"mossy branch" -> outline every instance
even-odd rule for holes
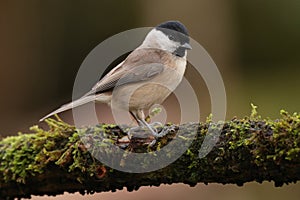
[[[65,192],[78,192],[82,194],[106,191],[113,191],[127,187],[128,191],[136,190],[142,186],[159,186],[160,184],[185,183],[193,186],[200,182],[209,183],[236,184],[240,186],[246,182],[255,181],[259,182],[266,181],[274,181],[276,187],[300,180],[300,116],[296,113],[291,115],[282,110],[281,118],[277,120],[262,119],[253,111],[251,116],[240,120],[236,119],[225,122],[223,127],[213,122],[184,124],[157,141],[156,145],[150,148],[138,139],[130,141],[122,158],[118,160],[122,166],[130,165],[128,159],[130,152],[145,152],[159,150],[171,140],[183,142],[191,139],[189,135],[195,130],[191,145],[176,161],[161,169],[146,173],[128,173],[115,170],[103,164],[92,156],[88,148],[95,152],[107,152],[107,145],[113,143],[123,148],[119,140],[125,134],[118,126],[103,124],[94,127],[78,129],[59,120],[48,119],[49,130],[43,130],[37,126],[31,127],[31,133],[8,137],[0,141],[0,199],[12,199],[16,197],[29,197],[33,195],[56,195]],[[205,157],[200,159],[198,155],[202,143],[206,134],[213,134],[214,130],[220,130],[221,134],[211,152]],[[96,143],[89,142],[87,139],[98,135],[110,138]],[[82,144],[83,139],[88,147]],[[208,133],[208,126],[212,131]],[[180,129],[181,135],[177,135]]]

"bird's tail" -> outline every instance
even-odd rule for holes
[[[70,103],[66,104],[62,106],[58,109],[50,113],[44,117],[39,120],[40,121],[44,121],[45,119],[50,117],[54,115],[65,111],[85,104],[91,102],[99,101],[100,102],[105,103],[109,102],[110,98],[110,97],[104,94],[99,94],[97,95],[85,96]]]

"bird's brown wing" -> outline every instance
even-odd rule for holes
[[[96,93],[99,93],[111,90],[115,87],[136,82],[148,80],[152,78],[161,73],[164,69],[163,60],[162,61],[163,54],[167,54],[164,51],[155,49],[137,49],[130,54],[125,60],[125,61],[121,63],[113,69],[96,84],[85,96]]]

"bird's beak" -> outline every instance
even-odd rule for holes
[[[192,49],[191,45],[188,43],[186,43],[181,46],[181,47],[186,48],[184,49],[191,50]]]

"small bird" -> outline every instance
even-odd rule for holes
[[[80,98],[70,103],[64,105],[49,114],[40,120],[41,121],[51,116],[62,112],[82,105],[91,102],[95,102],[106,103],[114,108],[127,110],[132,116],[139,126],[146,127],[151,131],[152,135],[156,138],[162,136],[152,127],[146,121],[144,111],[156,104],[160,104],[172,93],[182,80],[186,67],[187,50],[191,49],[189,34],[187,29],[183,24],[178,21],[167,21],[153,28],[146,36],[142,44],[130,53],[126,58],[103,77],[90,91]]]

